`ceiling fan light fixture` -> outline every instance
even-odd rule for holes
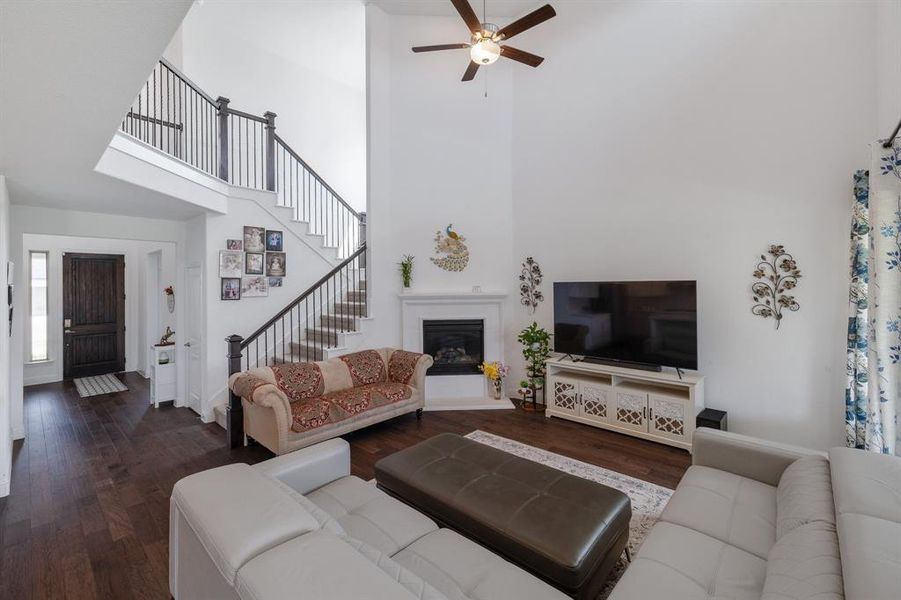
[[[477,64],[484,65],[491,64],[498,60],[501,54],[501,47],[492,38],[482,38],[473,44],[470,50],[471,60]]]

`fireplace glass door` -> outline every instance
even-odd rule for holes
[[[427,371],[427,375],[459,375],[480,374],[479,367],[484,359],[484,321],[480,319],[472,320],[452,319],[448,320],[423,320],[423,352],[434,357],[434,365]]]

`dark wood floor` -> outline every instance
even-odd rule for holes
[[[81,400],[70,382],[27,387],[24,401],[26,438],[14,446],[11,496],[0,500],[0,598],[20,599],[31,598],[168,598],[167,552],[169,496],[174,482],[191,473],[234,462],[254,463],[272,456],[260,446],[230,451],[224,450],[224,433],[216,424],[203,424],[191,410],[166,406],[154,410],[149,404],[148,383],[135,373],[122,376],[130,391]],[[573,423],[520,411],[503,411],[426,413],[420,422],[412,414],[345,436],[352,445],[352,472],[366,479],[373,477],[373,465],[379,458],[443,431],[466,433],[480,429],[673,488],[691,461],[686,452]]]

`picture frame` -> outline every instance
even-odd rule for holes
[[[222,250],[219,254],[219,276],[222,278],[241,278],[244,264],[244,253],[239,251]]]
[[[268,278],[260,275],[258,276],[246,276],[241,279],[241,298],[262,297],[269,297],[269,291]]]
[[[244,274],[249,275],[260,275],[264,274],[264,253],[246,252],[245,255],[245,265]]]
[[[240,277],[234,278],[229,277],[227,278],[221,278],[221,287],[220,291],[221,295],[221,300],[226,301],[236,301],[241,299],[242,281]]]
[[[266,252],[266,275],[270,277],[282,277],[286,276],[286,253],[282,252]]]
[[[270,288],[277,287],[283,287],[283,277],[268,277],[268,284]]]
[[[283,231],[273,230],[268,230],[267,228],[265,241],[266,243],[266,251],[280,252],[284,250],[283,245]]]
[[[265,228],[254,226],[243,226],[243,244],[245,252],[265,252]]]
[[[238,251],[244,251],[244,244],[243,240],[239,239],[228,239],[226,245],[227,250]]]

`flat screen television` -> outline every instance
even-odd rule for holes
[[[637,366],[668,367],[697,370],[697,314],[695,281],[636,281],[632,282],[554,282],[554,350],[559,353],[576,355],[605,362],[609,361],[632,363]]]

